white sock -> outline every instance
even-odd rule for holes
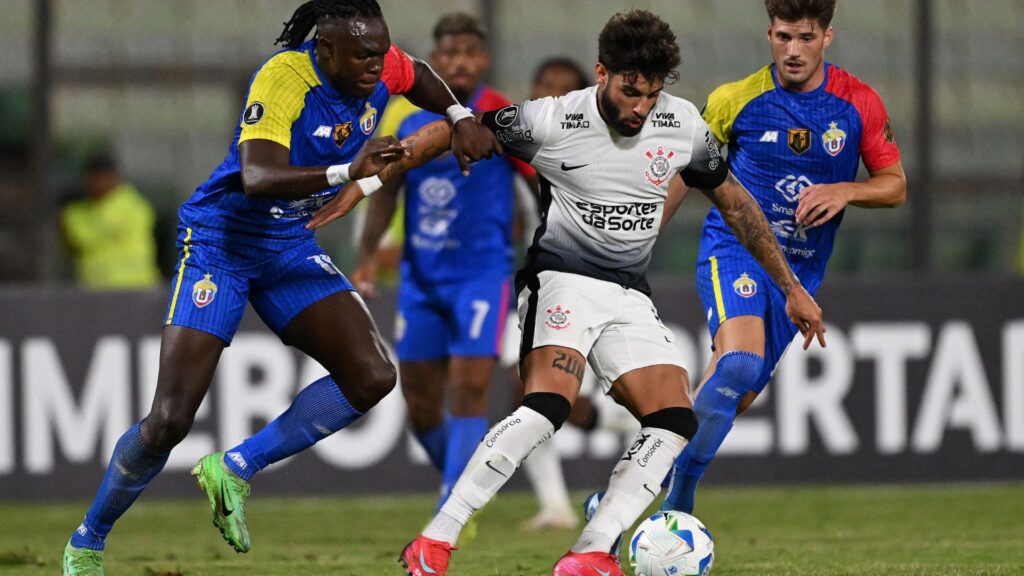
[[[661,489],[661,482],[687,443],[685,438],[661,428],[642,428],[613,470],[608,487],[593,518],[588,522],[578,540],[572,547],[573,552],[609,552],[616,538],[634,522],[654,500]]]
[[[423,532],[423,536],[455,545],[461,530],[472,514],[486,504],[507,481],[519,465],[537,445],[551,438],[555,429],[548,419],[534,410],[523,406],[491,428],[477,449],[453,488],[448,499],[440,511]]]
[[[542,510],[571,510],[571,503],[562,470],[560,456],[554,441],[541,443],[523,463],[523,467],[538,498]]]

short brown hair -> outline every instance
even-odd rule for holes
[[[766,9],[770,20],[778,19],[789,22],[796,22],[806,18],[816,20],[824,28],[828,28],[833,18],[837,0],[765,0]]]
[[[486,32],[482,24],[474,17],[466,13],[459,12],[445,15],[438,21],[433,30],[433,36],[436,43],[446,36],[464,35],[467,34],[474,35],[486,42]]]
[[[651,12],[643,10],[631,10],[617,13],[608,22],[599,35],[598,60],[612,74],[641,75],[650,81],[660,80],[669,83],[678,79],[677,68],[681,62],[679,47],[674,34],[667,23]]]

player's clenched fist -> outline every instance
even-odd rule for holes
[[[467,118],[454,123],[452,142],[452,150],[464,175],[469,175],[469,163],[478,161],[483,158],[490,158],[494,153],[501,154],[504,150],[492,131],[473,119]]]
[[[354,179],[370,177],[376,175],[387,165],[409,155],[408,149],[392,136],[369,139],[352,162],[349,171],[350,176]]]

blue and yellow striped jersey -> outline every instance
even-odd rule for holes
[[[288,240],[311,235],[303,226],[310,214],[336,195],[339,188],[328,187],[306,198],[292,201],[248,198],[243,191],[238,147],[241,142],[257,139],[273,141],[289,149],[291,166],[322,166],[351,162],[375,129],[390,96],[407,92],[415,81],[412,60],[394,45],[385,56],[383,73],[373,93],[367,98],[351,97],[336,90],[316,66],[312,39],[297,48],[277,52],[259,68],[251,80],[245,104],[226,158],[178,211],[182,225],[194,229],[206,238],[251,244],[277,240]]]

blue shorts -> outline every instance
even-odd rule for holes
[[[797,326],[790,321],[786,313],[786,298],[776,284],[764,271],[760,264],[747,252],[724,251],[699,260],[697,267],[697,287],[707,315],[708,325],[713,341],[721,323],[729,318],[748,315],[762,317],[765,327],[765,357],[764,368],[755,388],[759,394],[771,378],[777,365],[798,331]]]
[[[474,278],[468,281],[438,285],[420,284],[409,275],[402,275],[399,291],[396,336],[398,357],[403,361],[418,361],[454,357],[496,357],[500,355],[503,332],[509,309],[511,282],[507,274],[499,273]]]
[[[171,285],[171,294],[164,325],[184,326],[213,334],[229,344],[236,332],[248,301],[267,325],[280,337],[289,322],[300,312],[312,304],[332,294],[355,289],[312,237],[291,242],[276,242],[272,248],[224,246],[220,242],[203,239],[201,232],[181,226],[177,244],[181,258]]]

